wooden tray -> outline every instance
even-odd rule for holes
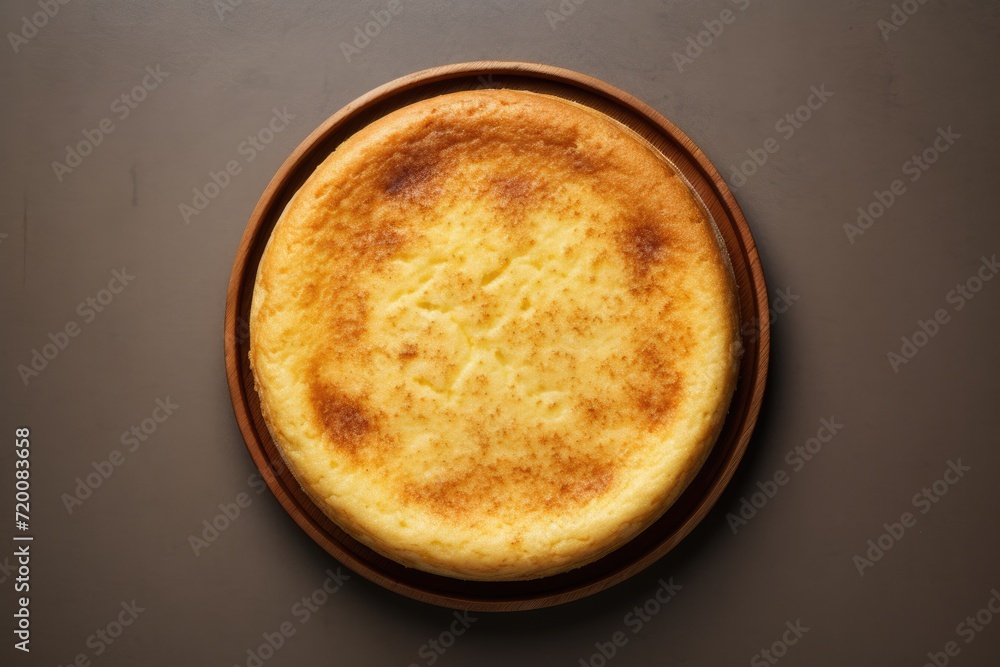
[[[252,459],[278,501],[308,535],[346,567],[383,587],[415,599],[457,609],[481,611],[508,611],[534,609],[563,603],[599,592],[641,571],[669,551],[694,528],[716,502],[743,455],[757,418],[765,383],[769,351],[769,318],[766,288],[756,248],[745,219],[731,191],[702,152],[670,122],[643,102],[597,79],[565,69],[529,63],[488,61],[441,66],[406,76],[375,89],[346,106],[317,128],[288,158],[271,181],[254,210],[239,247],[229,285],[225,319],[225,355],[229,386],[236,417]],[[680,169],[700,195],[715,220],[730,255],[739,289],[744,350],[738,385],[721,436],[699,474],[678,501],[658,521],[621,548],[594,563],[563,574],[526,582],[469,582],[421,572],[388,560],[346,535],[317,508],[284,465],[263,421],[248,362],[248,317],[256,271],[267,240],[287,202],[317,166],[335,147],[357,130],[392,111],[416,101],[449,92],[478,88],[515,88],[557,95],[597,109],[636,130]]]

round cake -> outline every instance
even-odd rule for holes
[[[250,361],[265,423],[290,470],[318,507],[354,539],[407,567],[467,580],[522,580],[551,575],[584,565],[616,549],[660,517],[696,475],[720,432],[735,385],[740,352],[736,287],[728,259],[710,216],[683,176],[643,138],[601,113],[554,96],[514,90],[482,90],[447,94],[411,104],[370,123],[338,146],[294,195],[274,229],[258,268],[251,309]]]

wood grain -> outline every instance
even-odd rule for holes
[[[299,145],[278,171],[256,205],[237,252],[227,295],[224,338],[228,381],[236,418],[252,459],[275,497],[304,531],[332,556],[356,573],[388,589],[419,600],[451,608],[478,611],[516,611],[556,605],[594,594],[630,577],[655,562],[687,536],[715,504],[745,452],[758,415],[765,385],[769,354],[769,318],[766,286],[756,248],[746,221],[731,191],[700,149],[672,123],[640,100],[593,77],[546,65],[503,61],[486,61],[443,66],[408,75],[380,87],[355,100],[327,120]],[[728,250],[739,289],[744,350],[738,384],[723,431],[704,466],[680,499],[653,525],[618,550],[582,568],[554,576],[523,582],[467,582],[408,569],[368,549],[343,532],[312,503],[285,467],[263,420],[248,361],[249,310],[258,263],[271,231],[287,202],[319,163],[345,139],[360,128],[409,103],[446,93],[477,88],[514,88],[557,95],[601,111],[635,130],[681,170],[713,216]]]

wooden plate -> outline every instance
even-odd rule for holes
[[[358,574],[390,590],[423,601],[452,608],[479,611],[507,611],[531,609],[563,603],[599,592],[641,571],[669,551],[694,528],[716,502],[745,451],[759,411],[767,371],[769,347],[769,318],[766,288],[756,248],[745,219],[732,193],[703,153],[669,121],[641,101],[597,79],[565,69],[529,63],[488,61],[442,66],[409,75],[375,89],[346,106],[316,129],[288,158],[271,181],[254,210],[238,250],[228,290],[225,323],[225,354],[228,379],[235,414],[252,459],[276,498],[306,533],[339,561]],[[406,104],[445,93],[476,88],[515,88],[558,95],[601,111],[637,131],[683,172],[711,213],[727,246],[739,288],[744,350],[737,389],[721,435],[703,468],[679,500],[654,524],[618,550],[587,566],[555,576],[524,582],[468,582],[406,568],[370,550],[343,532],[314,505],[285,466],[264,423],[248,362],[248,333],[249,311],[257,267],[269,235],[289,199],[324,158],[355,131]]]

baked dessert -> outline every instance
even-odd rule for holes
[[[736,289],[730,266],[711,218],[681,174],[638,135],[603,114],[560,98],[516,90],[480,90],[443,95],[404,107],[364,127],[339,146],[293,196],[271,235],[257,272],[250,321],[250,360],[265,422],[291,471],[314,502],[353,538],[405,566],[465,580],[517,580],[546,576],[584,565],[619,547],[663,514],[695,476],[719,434],[734,389],[740,352]]]

